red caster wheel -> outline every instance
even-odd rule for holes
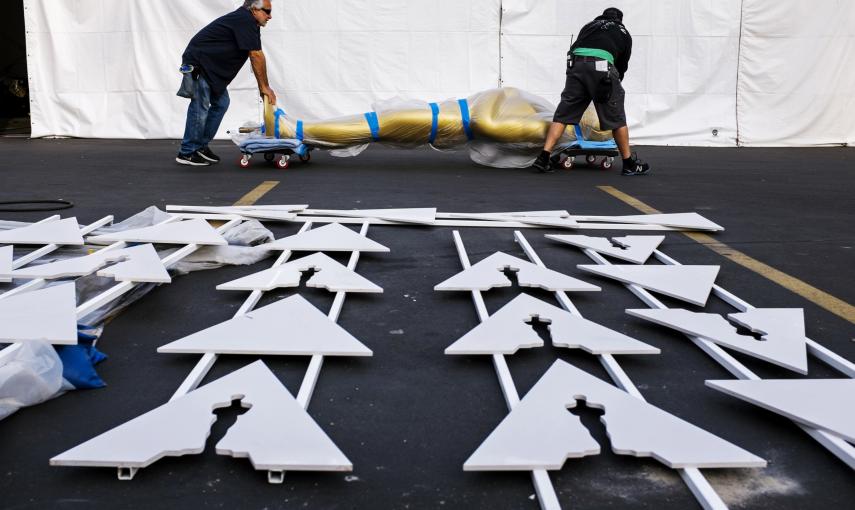
[[[247,168],[250,166],[250,162],[251,156],[245,154],[240,158],[238,163],[241,168]]]
[[[574,162],[574,157],[572,156],[568,156],[561,162],[561,166],[565,169],[569,170],[573,168]]]
[[[299,155],[299,158],[302,163],[308,163],[311,159],[311,153],[307,152],[305,154],[301,155]]]
[[[587,164],[592,166],[595,165],[596,161],[596,156],[592,155],[587,155],[585,159]]]
[[[604,158],[600,164],[600,167],[604,170],[610,169],[612,166],[612,158]]]
[[[276,166],[280,169],[287,169],[289,166],[289,161],[288,156],[282,156],[281,158],[276,161]]]

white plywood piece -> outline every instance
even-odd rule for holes
[[[704,265],[606,265],[577,265],[579,269],[617,280],[629,284],[635,284],[647,289],[678,299],[701,306],[705,305],[718,273],[720,266]]]
[[[46,341],[53,344],[68,345],[77,345],[77,323],[75,285],[71,282],[54,286],[22,293],[0,300],[0,342]]]
[[[429,224],[433,224],[436,219],[436,208],[406,208],[404,209],[372,209],[350,210],[323,210],[319,209],[307,210],[304,212],[307,214],[350,217],[357,218],[375,218],[390,221],[404,223]]]
[[[11,282],[12,280],[11,276],[13,263],[13,246],[9,245],[9,246],[0,247],[0,282]]]
[[[313,269],[317,271],[305,284],[309,287],[323,288],[333,292],[349,292],[382,293],[382,289],[365,278],[322,253],[316,253],[287,263],[216,286],[218,290],[267,291],[277,288],[298,286],[301,276],[301,272]]]
[[[152,244],[145,244],[120,250],[129,257],[124,261],[100,270],[97,274],[104,277],[110,277],[120,282],[126,282],[171,283],[171,278],[163,263]]]
[[[653,458],[672,468],[765,467],[766,461],[708,432],[625,392],[561,360],[557,360],[521,401],[487,438],[464,464],[466,471],[505,470],[561,469],[566,459],[599,453],[598,446],[578,418],[567,410],[577,405],[577,399],[584,399],[588,406],[606,410],[602,417],[613,451],[618,454]]]
[[[207,222],[198,218],[188,220],[165,223],[147,227],[94,236],[89,239],[96,242],[118,242],[116,241],[147,243],[214,245],[228,245],[227,241]]]
[[[665,238],[665,236],[628,236],[611,238],[621,247],[615,246],[606,237],[594,237],[582,235],[555,235],[549,234],[544,237],[584,249],[590,249],[599,253],[637,264],[644,264]]]
[[[552,342],[556,347],[578,348],[595,355],[608,354],[659,354],[659,349],[588,320],[526,294],[521,294],[466,334],[445,350],[446,355],[471,355],[514,354],[519,348],[543,347],[543,342],[531,325],[526,323],[535,317],[547,322]]]
[[[230,206],[238,209],[257,210],[291,211],[291,212],[304,210],[310,206],[307,204],[283,204],[281,205],[262,205],[240,206]]]
[[[734,321],[753,331],[762,335],[762,340],[757,340],[751,336],[737,334],[737,327],[731,325],[722,315],[707,313],[698,313],[682,309],[629,309],[628,314],[671,328],[692,336],[696,336],[747,355],[755,357],[803,374],[808,372],[807,350],[802,309],[754,309],[747,312],[728,314]]]
[[[855,379],[789,379],[781,380],[771,379],[769,380],[708,380],[705,385],[730,395],[814,428],[822,429],[839,436],[849,442],[855,442]]]
[[[513,284],[503,272],[506,268],[515,271],[520,286],[537,287],[552,291],[600,291],[599,287],[501,252],[497,252],[435,286],[434,291],[486,291],[495,287],[508,287]]]
[[[309,251],[332,252],[342,251],[351,252],[355,251],[364,252],[390,252],[388,248],[338,223],[332,223],[322,227],[313,229],[267,243],[259,246],[264,249],[273,250]]]
[[[251,207],[231,206],[185,206],[167,205],[166,210],[172,212],[192,212],[231,215],[236,215],[244,217],[265,220],[286,221],[293,220],[297,215],[289,209],[260,209]],[[304,206],[281,206],[284,207],[293,207],[298,209]]]
[[[437,218],[441,218],[452,219],[456,218],[461,219],[487,220],[492,221],[519,221],[519,218],[565,218],[569,217],[569,213],[565,210],[549,210],[545,211],[523,211],[509,212],[487,213],[437,213]]]
[[[63,278],[85,276],[97,272],[99,276],[112,277],[118,281],[169,283],[171,279],[152,244],[146,244],[129,248],[101,251],[84,256],[50,263],[27,267],[14,271],[11,276],[16,279],[44,279],[48,280]],[[104,266],[113,262],[117,264],[98,271]]]
[[[580,221],[640,224],[653,224],[676,228],[692,230],[723,231],[723,227],[707,219],[698,213],[693,212],[691,213],[653,214],[643,215],[607,216],[582,216],[575,218]]]
[[[15,229],[0,231],[0,244],[27,245],[45,245],[49,244],[66,245],[84,245],[84,240],[75,216],[55,221],[36,223]]]
[[[205,353],[259,355],[313,355],[336,356],[372,356],[372,351],[298,294],[236,317],[158,348],[159,353]]]
[[[257,361],[102,434],[51,459],[50,464],[56,466],[90,466],[143,468],[164,457],[197,454],[203,451],[212,425],[215,420],[214,409],[230,405],[234,398],[242,398],[242,404],[250,409],[241,415],[216,446],[217,454],[249,458],[255,468],[261,470],[350,471],[353,465],[300,405],[262,361]]]

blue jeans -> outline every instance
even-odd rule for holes
[[[205,147],[214,137],[230,104],[228,92],[224,91],[220,96],[212,98],[210,86],[201,74],[195,81],[194,97],[190,101],[188,109],[185,130],[179,153],[184,156],[188,156]]]

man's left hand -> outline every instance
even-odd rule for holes
[[[260,95],[263,97],[267,97],[268,101],[271,105],[276,105],[276,96],[273,90],[269,87],[264,87],[266,88],[260,89]]]

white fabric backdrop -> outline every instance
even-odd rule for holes
[[[499,0],[273,0],[273,18],[262,31],[262,43],[268,63],[268,76],[285,110],[300,116],[321,117],[370,111],[372,101],[398,96],[432,100],[466,96],[470,92],[498,86]],[[180,83],[181,54],[192,36],[207,23],[242,4],[241,0],[25,0],[33,137],[52,135],[115,138],[181,138],[188,101],[174,95]],[[219,134],[259,117],[256,82],[247,63],[230,87],[231,105]]]
[[[273,0],[274,17],[261,34],[272,85],[286,111],[307,119],[366,112],[374,101],[396,97],[435,100],[463,96],[501,84],[521,87],[555,102],[563,85],[565,54],[576,31],[610,5],[621,8],[635,44],[625,83],[631,137],[634,143],[725,146],[742,145],[806,145],[855,143],[855,55],[855,3],[844,0],[553,0]],[[174,96],[181,78],[177,70],[184,47],[195,32],[216,17],[238,6],[238,0],[25,0],[33,137],[53,135],[113,138],[181,138],[187,101]],[[247,64],[230,87],[232,103],[220,134],[258,116],[257,87]]]

